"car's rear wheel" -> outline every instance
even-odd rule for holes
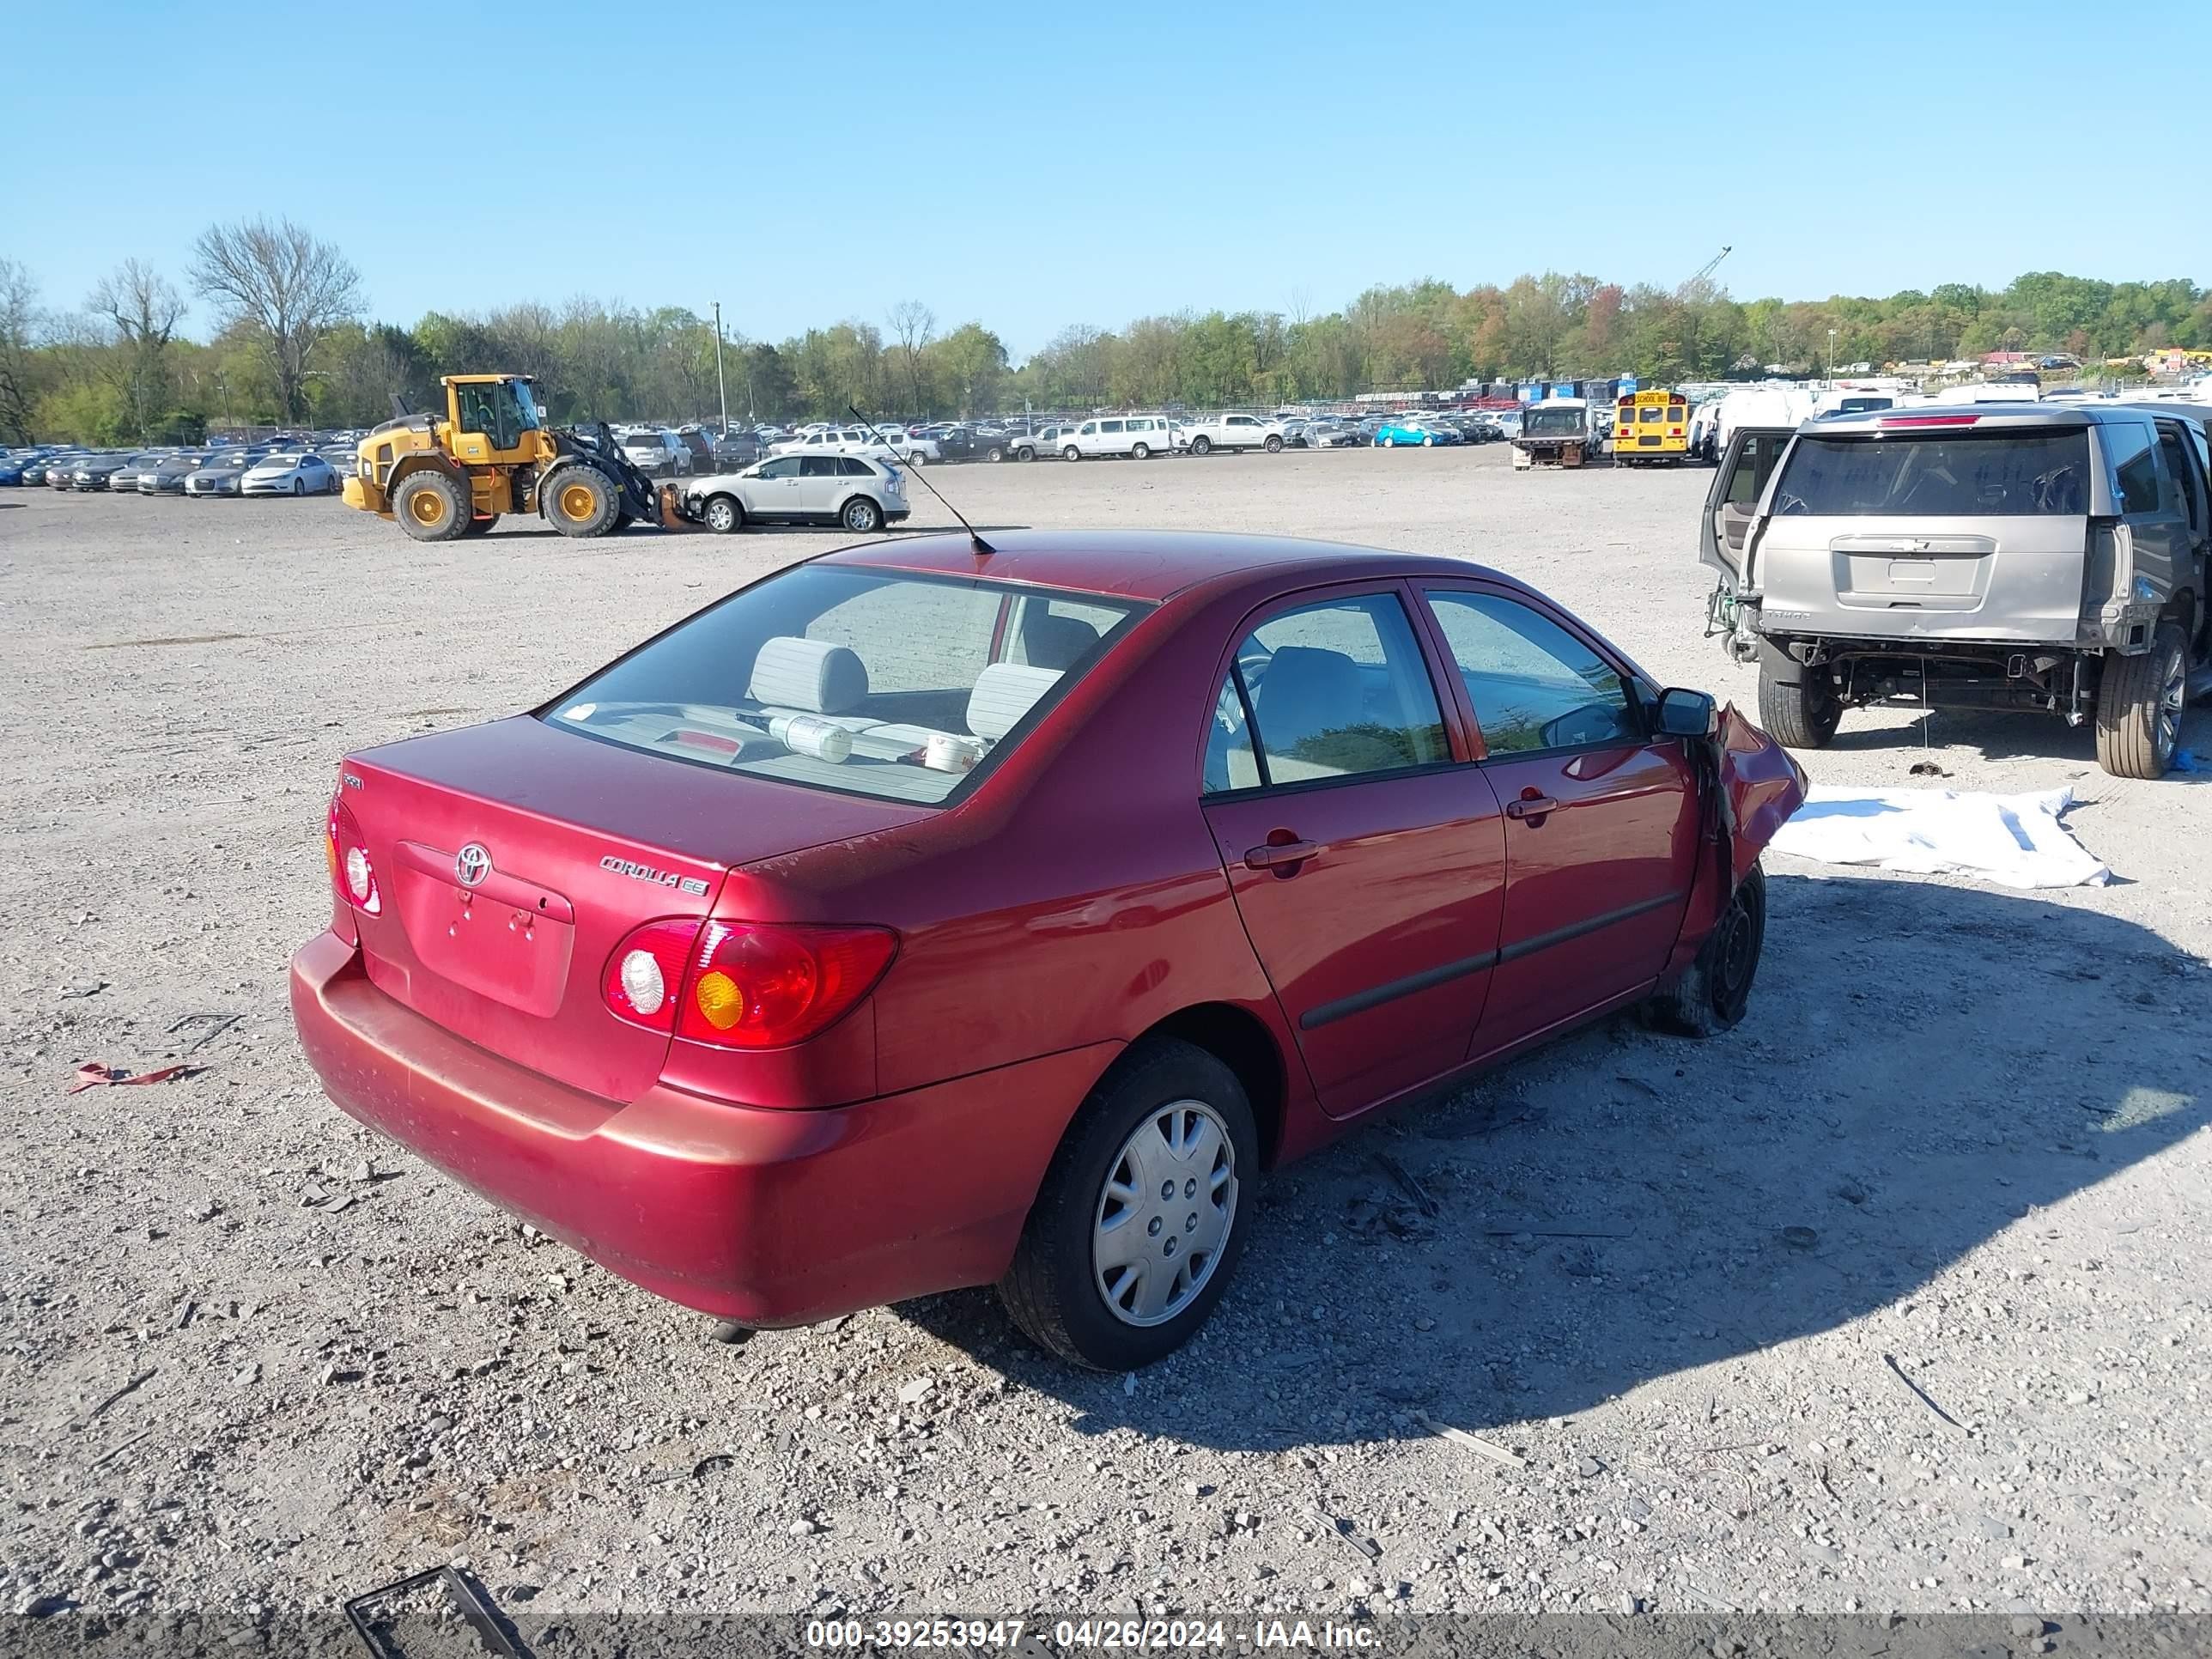
[[[731,495],[719,495],[708,499],[702,512],[702,521],[709,531],[718,534],[734,533],[744,526],[744,517],[742,506]]]
[[[2112,775],[2148,780],[2160,778],[2170,769],[2179,742],[2180,721],[2187,700],[2188,665],[2186,642],[2181,627],[2169,621],[2156,628],[2150,651],[2136,656],[2108,656],[2104,666],[2096,708],[2096,745],[2100,766]]]
[[[441,471],[428,471],[412,473],[400,483],[394,493],[392,502],[396,519],[410,538],[424,542],[450,541],[465,534],[471,514],[466,489],[459,481]]]
[[[1731,1028],[1743,1018],[1763,950],[1766,905],[1764,872],[1755,862],[1738,887],[1688,970],[1674,982],[1654,993],[1645,1007],[1653,1024],[1680,1035],[1706,1038]]]
[[[1212,447],[1212,441],[1206,436],[1200,434],[1192,439],[1189,447],[1193,454],[1201,456],[1210,453]]]
[[[1149,459],[1152,453],[1148,445],[1140,442],[1133,446],[1131,453],[1132,458],[1140,461]]]
[[[1824,671],[1805,670],[1802,679],[1793,684],[1778,681],[1770,669],[1761,667],[1758,698],[1761,726],[1776,740],[1791,748],[1823,748],[1832,739],[1840,720],[1843,708]]]
[[[1130,1052],[1097,1086],[1072,1121],[1037,1194],[1000,1293],[1015,1322],[1041,1347],[1073,1364],[1103,1370],[1132,1370],[1165,1357],[1197,1332],[1223,1294],[1248,1234],[1258,1160],[1257,1134],[1249,1103],[1235,1073],[1214,1054],[1180,1040],[1152,1039]]]
[[[991,463],[1000,463],[1005,459],[1005,452],[1002,447],[992,446],[986,451],[985,459]]]
[[[872,500],[864,497],[856,497],[846,503],[840,514],[840,521],[845,529],[856,533],[872,533],[883,528],[884,520],[882,511]]]
[[[1265,440],[1264,447],[1267,453],[1279,453],[1285,447],[1283,437],[1276,434],[1271,434]]]

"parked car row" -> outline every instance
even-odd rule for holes
[[[0,453],[0,486],[46,487],[59,490],[188,496],[300,495],[334,494],[351,459],[350,441],[330,454],[301,446],[227,446],[211,448],[102,451],[40,447]]]

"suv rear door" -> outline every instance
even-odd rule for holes
[[[1784,454],[1749,539],[1742,582],[1759,592],[1763,632],[1899,641],[1955,641],[2073,646],[2079,635],[2086,557],[2097,478],[2087,418],[2011,410],[2001,404],[1984,410],[1934,410],[1824,419],[1802,426]]]
[[[1706,500],[1700,534],[1700,561],[1733,579],[1741,577],[1744,544],[1768,481],[1795,428],[1776,426],[1737,428],[1723,455]]]

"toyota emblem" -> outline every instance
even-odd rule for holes
[[[488,850],[481,843],[471,842],[460,849],[455,859],[455,874],[463,887],[473,889],[480,885],[492,870],[492,861]]]

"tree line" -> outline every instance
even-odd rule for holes
[[[2069,353],[2087,362],[2169,345],[2212,348],[2212,293],[2186,279],[2120,283],[2035,271],[1996,289],[1955,283],[1876,298],[1739,301],[1709,279],[1668,289],[1551,273],[1462,290],[1437,280],[1370,288],[1336,312],[1189,312],[1137,319],[1119,330],[1070,325],[1018,365],[998,335],[976,319],[948,325],[919,301],[893,305],[881,322],[850,318],[774,343],[725,334],[720,366],[732,419],[838,418],[848,406],[908,418],[970,416],[1022,408],[1262,404],[1346,398],[1361,391],[1447,389],[1473,380],[1558,379],[1634,372],[1649,385],[1818,371],[1827,363],[1932,362],[2008,349]],[[0,257],[0,441],[190,441],[222,425],[357,426],[431,404],[441,374],[498,370],[534,374],[556,420],[712,420],[720,409],[714,322],[684,307],[645,309],[580,297],[557,306],[527,301],[476,315],[431,312],[408,327],[370,317],[356,270],[340,251],[289,220],[210,226],[179,278],[129,259],[74,306],[49,307],[28,267]],[[208,338],[181,331],[194,298],[205,307]]]

